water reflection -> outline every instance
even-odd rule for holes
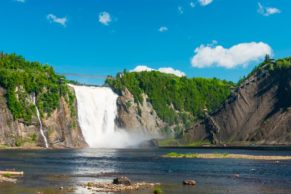
[[[291,155],[291,151],[268,151],[246,150],[197,150],[181,149],[177,150],[155,149],[82,149],[78,150],[36,150],[22,151],[18,150],[0,151],[0,169],[9,169],[24,170],[25,176],[15,187],[36,188],[43,187],[74,186],[90,181],[111,181],[114,176],[125,175],[136,181],[160,182],[165,193],[174,194],[206,193],[288,193],[291,189],[291,161],[284,161],[277,163],[273,161],[263,161],[220,159],[171,159],[161,158],[160,156],[168,152],[175,151],[183,153],[194,152],[204,152],[208,153],[213,152],[230,153],[263,154]],[[199,184],[194,187],[183,187],[181,183],[184,179],[195,179]],[[0,192],[5,187],[0,187]]]

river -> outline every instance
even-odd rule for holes
[[[291,150],[259,150],[237,149],[77,149],[73,150],[0,150],[0,170],[7,169],[12,169],[24,171],[24,177],[19,179],[18,184],[0,184],[0,193],[36,193],[36,191],[40,191],[44,193],[63,193],[58,187],[71,187],[76,189],[70,193],[91,193],[81,189],[80,184],[90,181],[112,181],[113,178],[119,176],[127,176],[133,181],[139,181],[158,182],[162,184],[161,187],[165,194],[215,193],[279,193],[291,193],[291,161],[267,161],[232,159],[177,159],[163,158],[160,156],[168,152],[191,153],[232,153],[262,155],[291,155]],[[183,179],[193,179],[197,181],[197,185],[193,187],[182,186]],[[123,194],[149,194],[154,192],[148,191],[130,192]]]

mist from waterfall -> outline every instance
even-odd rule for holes
[[[144,135],[131,134],[126,131],[122,129],[117,128],[115,124],[115,120],[117,115],[117,100],[118,96],[110,88],[106,87],[96,87],[82,86],[70,85],[74,88],[76,95],[77,99],[78,111],[78,118],[79,124],[82,130],[83,135],[88,145],[93,148],[123,148],[135,146],[147,139]]]

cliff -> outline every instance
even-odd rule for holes
[[[10,147],[21,147],[25,148],[44,147],[44,141],[40,133],[40,127],[39,122],[35,114],[32,118],[30,122],[26,122],[22,119],[15,120],[9,109],[7,105],[6,94],[6,90],[0,87],[0,145]],[[87,146],[83,138],[81,130],[78,125],[76,116],[72,117],[68,103],[62,98],[60,101],[60,107],[53,111],[51,115],[47,117],[42,119],[44,130],[45,135],[48,139],[49,147],[54,148],[64,148],[83,147]]]
[[[202,140],[208,140],[215,144],[243,145],[260,144],[291,144],[291,67],[290,58],[264,63],[260,66],[234,90],[228,100],[225,101],[220,108],[213,112],[205,114],[205,118],[199,122],[193,127],[187,131],[183,140],[187,142]]]
[[[77,118],[76,98],[72,89],[68,87],[67,80],[63,77],[55,73],[52,67],[35,62],[30,62],[21,57],[14,54],[6,54],[0,53],[0,146],[7,147],[45,147],[45,139],[47,139],[49,146],[54,148],[73,147],[82,147],[87,146],[82,136],[82,133],[78,125]],[[42,125],[43,130],[40,130]]]
[[[135,103],[134,98],[127,88],[122,91],[122,95],[118,99],[117,103],[118,107],[118,112],[116,122],[119,127],[126,129],[130,132],[141,132],[149,134],[153,137],[157,138],[162,135],[162,129],[168,125],[160,119],[157,115],[151,104],[152,103],[147,102],[147,96],[143,94],[143,104]]]
[[[230,89],[234,84],[223,80],[215,79],[193,78],[179,77],[170,74],[166,74],[159,72],[153,71],[151,72],[125,72],[114,77],[109,77],[105,82],[119,95],[118,102],[118,113],[117,124],[121,127],[130,130],[141,130],[155,137],[179,137],[183,135],[185,129],[193,125],[199,118],[203,116],[203,109],[207,108],[210,110],[217,108],[230,94]]]

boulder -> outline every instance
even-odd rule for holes
[[[194,180],[184,180],[183,183],[183,185],[189,185],[193,186],[196,185],[196,181]]]
[[[131,180],[129,178],[125,177],[118,177],[113,180],[113,184],[120,185],[124,185],[128,186],[131,185]]]
[[[7,183],[16,183],[17,181],[17,179],[6,177],[5,177],[1,175],[0,176],[0,183],[4,183],[2,182]]]

